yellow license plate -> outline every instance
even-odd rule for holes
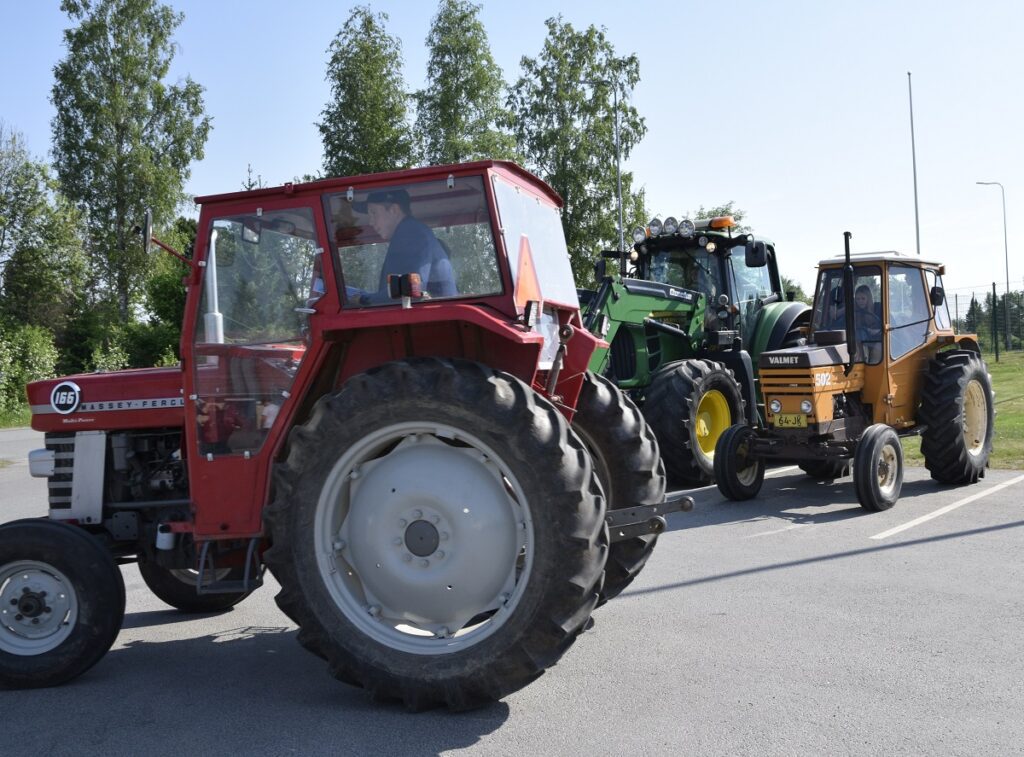
[[[782,428],[807,428],[807,416],[803,414],[777,414],[775,417],[775,426]]]

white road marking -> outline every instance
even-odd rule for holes
[[[909,522],[872,536],[871,539],[883,539],[901,532],[940,516],[969,503],[1003,489],[1024,481],[1024,475],[1022,475],[991,487],[920,517]]]
[[[786,527],[743,537],[744,539],[755,538],[775,534],[781,533],[804,527],[811,525],[810,523],[798,523],[796,524],[792,524]]]

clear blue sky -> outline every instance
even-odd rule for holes
[[[854,249],[915,251],[914,210],[906,72],[913,72],[922,255],[947,262],[947,289],[988,286],[1005,280],[1002,211],[998,187],[975,186],[975,180],[1000,181],[1006,186],[1011,288],[1024,289],[1024,97],[1024,3],[990,0],[967,3],[863,0],[856,4],[792,1],[715,3],[568,1],[560,4],[564,18],[578,27],[604,26],[618,53],[639,55],[642,79],[632,101],[647,122],[648,134],[625,165],[646,189],[650,209],[663,217],[734,200],[758,232],[777,241],[784,273],[810,288],[818,258],[842,252],[842,231],[852,230]],[[239,189],[249,163],[270,184],[319,169],[323,153],[315,124],[329,94],[324,78],[327,46],[349,14],[352,3],[319,1],[171,0],[186,16],[178,32],[173,77],[188,75],[205,87],[205,103],[214,125],[204,160],[194,165],[187,189],[195,195]],[[52,68],[63,55],[62,31],[68,24],[56,0],[0,0],[0,120],[24,134],[33,153],[45,157],[50,145]],[[484,2],[481,14],[496,60],[510,81],[518,77],[520,56],[538,54],[555,4],[531,1]],[[370,2],[390,16],[389,30],[403,40],[406,82],[410,90],[424,86],[425,38],[437,6],[434,2]]]

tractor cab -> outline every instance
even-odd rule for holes
[[[956,343],[942,281],[944,265],[893,252],[851,254],[852,294],[847,296],[842,257],[824,261],[819,266],[809,337],[810,350],[826,346],[836,364],[844,366],[844,381],[853,376],[863,382],[864,400],[872,409],[872,419],[900,428],[908,428],[915,424],[912,402],[930,359],[938,349]],[[847,322],[848,299],[852,305],[852,318]]]
[[[845,257],[821,261],[806,344],[762,353],[759,360],[761,387],[766,405],[766,422],[761,429],[735,425],[720,437],[716,448],[715,473],[719,489],[730,499],[750,499],[760,488],[766,461],[793,461],[814,478],[834,479],[845,475],[853,467],[858,499],[865,509],[875,511],[893,507],[902,484],[902,436],[922,435],[922,453],[933,478],[945,483],[973,483],[983,475],[991,448],[994,421],[991,384],[975,336],[953,333],[942,281],[944,265],[892,252],[850,254],[847,232]]]

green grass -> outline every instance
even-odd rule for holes
[[[995,362],[994,354],[988,353],[984,357],[993,380],[996,413],[993,449],[990,464],[993,469],[1024,469],[1024,352],[1001,353],[999,363]],[[923,465],[924,461],[920,451],[920,441],[917,437],[902,440],[906,465]]]
[[[6,428],[25,427],[30,425],[31,413],[27,405],[13,411],[0,412],[0,428]]]

